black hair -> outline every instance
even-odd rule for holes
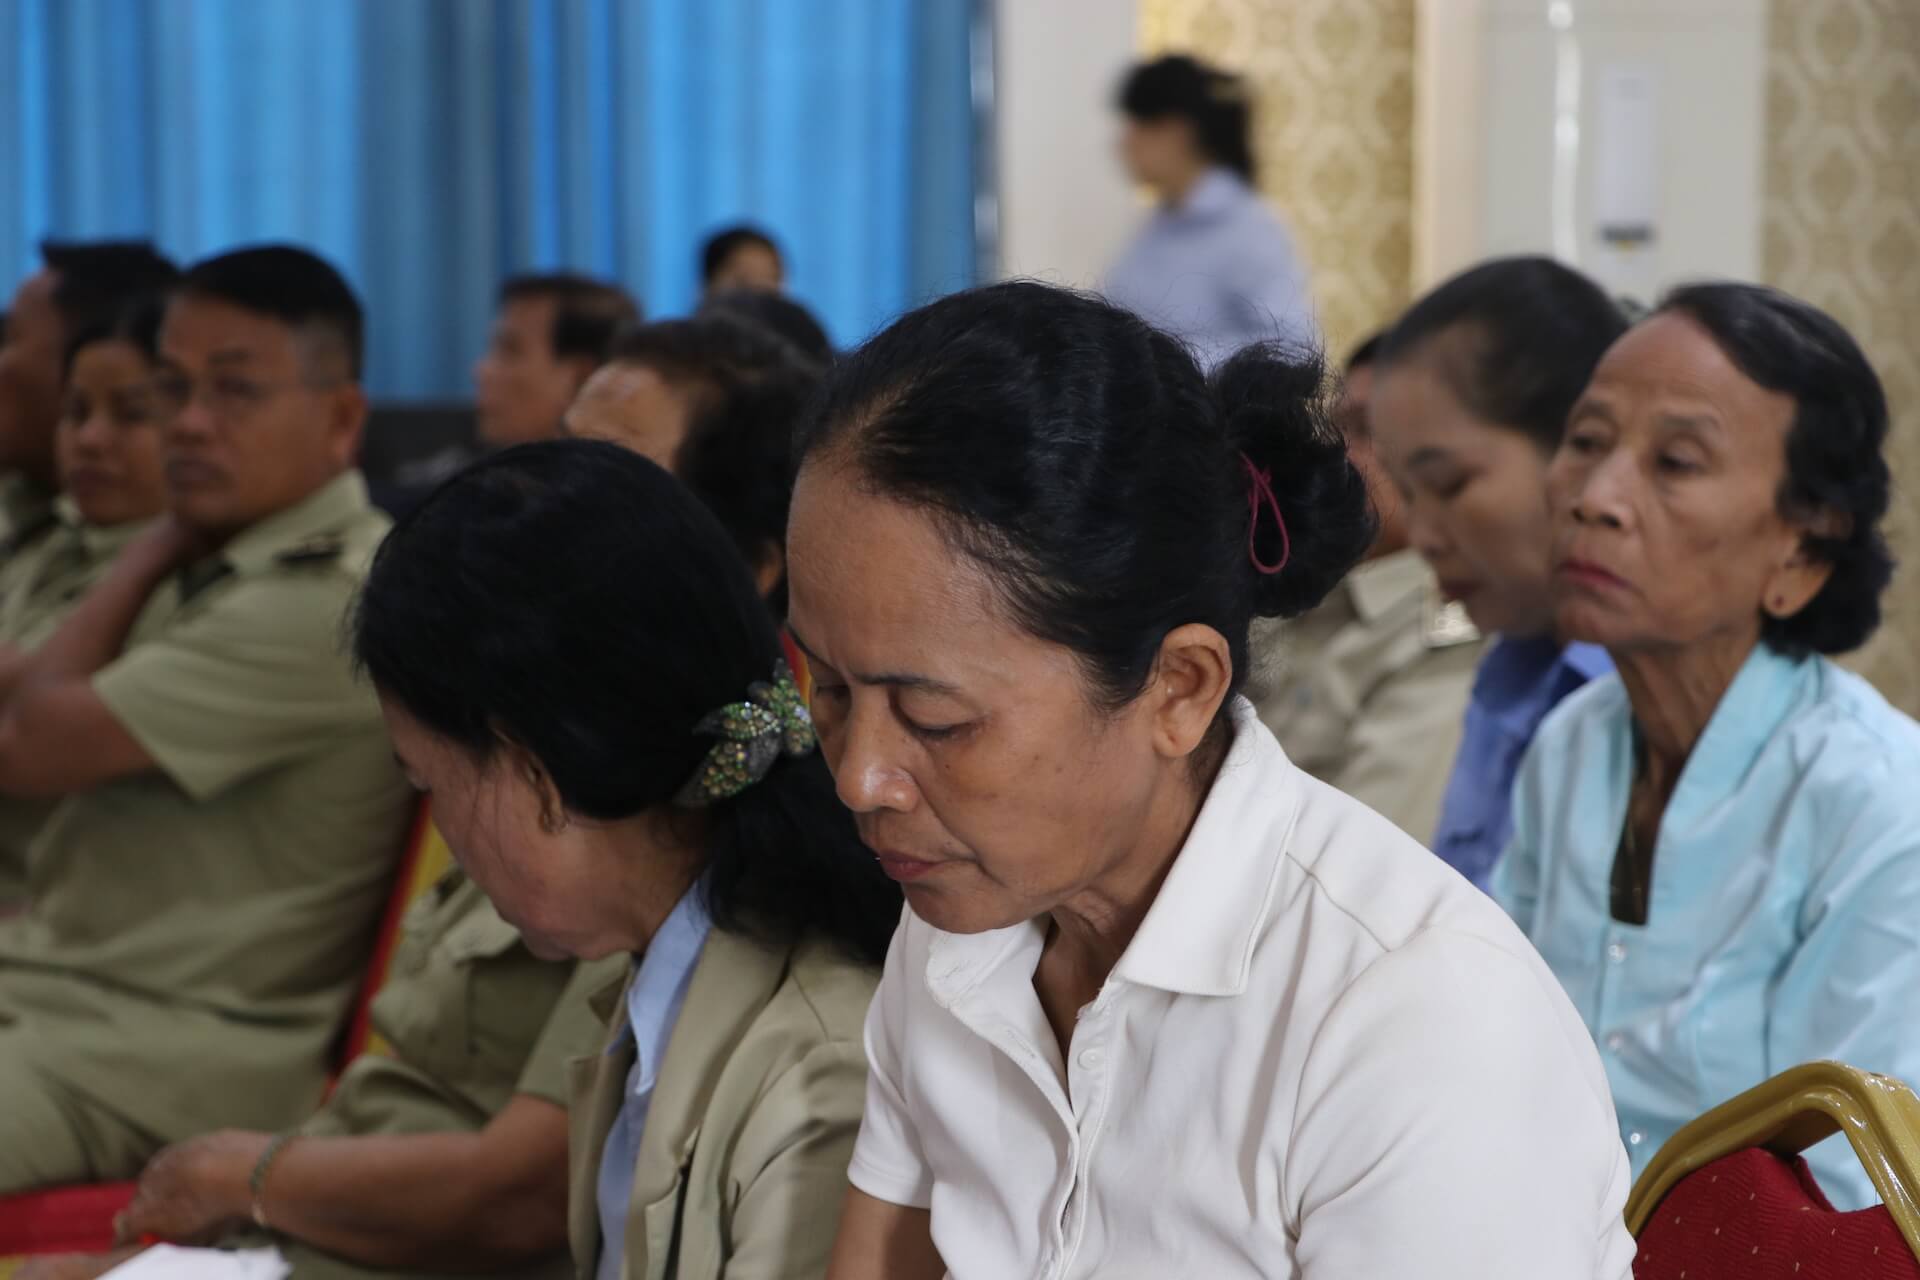
[[[102,341],[123,341],[139,350],[150,365],[158,360],[158,342],[165,311],[165,295],[153,294],[132,300],[113,318],[80,329],[65,346],[63,357],[63,380],[68,375],[79,352],[86,347]]]
[[[800,458],[846,459],[874,491],[934,513],[956,547],[986,570],[1013,616],[1029,633],[1077,653],[1096,705],[1117,709],[1145,689],[1167,633],[1186,623],[1209,624],[1229,641],[1236,691],[1247,673],[1249,627],[1254,616],[1297,616],[1320,602],[1370,546],[1377,526],[1365,485],[1323,408],[1325,373],[1319,357],[1276,345],[1249,347],[1206,378],[1182,343],[1099,298],[1032,282],[1010,282],[953,294],[902,317],[836,366],[798,441]],[[1286,530],[1255,497],[1252,469],[1269,480]],[[1254,565],[1254,552],[1285,569],[1268,575]]]
[[[312,252],[293,245],[259,245],[226,252],[191,265],[180,281],[176,297],[197,297],[221,302],[277,320],[292,329],[314,333],[338,347],[346,362],[348,379],[357,381],[362,373],[364,354],[364,314],[357,296],[335,268]]]
[[[1118,107],[1131,118],[1146,123],[1175,118],[1190,122],[1199,147],[1209,160],[1233,171],[1250,184],[1255,181],[1256,169],[1251,142],[1251,106],[1247,87],[1242,79],[1186,55],[1174,54],[1141,63],[1130,69],[1118,93]]]
[[[177,266],[146,241],[105,241],[83,242],[47,240],[40,244],[42,262],[55,278],[52,300],[61,315],[68,341],[81,332],[111,325],[125,308],[135,300],[164,292],[180,278]]]
[[[779,336],[790,344],[804,357],[820,365],[830,364],[835,355],[831,339],[821,324],[807,308],[787,295],[760,289],[730,288],[715,293],[702,302],[699,313],[724,312],[746,319]]]
[[[1375,359],[1381,371],[1416,357],[1433,355],[1439,372],[1461,404],[1484,422],[1524,433],[1545,453],[1557,449],[1570,413],[1605,351],[1628,328],[1625,316],[1604,290],[1580,273],[1542,255],[1495,258],[1455,275],[1416,302],[1388,332]],[[1455,336],[1457,342],[1437,343],[1442,336]]]
[[[551,299],[554,303],[554,318],[549,340],[553,355],[559,359],[586,358],[597,366],[607,359],[617,334],[640,321],[642,312],[630,294],[619,286],[577,273],[520,274],[506,279],[499,292],[498,305],[520,300]]]
[[[1882,384],[1864,353],[1844,327],[1820,309],[1777,290],[1752,284],[1707,283],[1682,286],[1667,294],[1653,314],[1678,313],[1697,323],[1745,376],[1765,389],[1791,397],[1796,407],[1785,445],[1785,475],[1776,499],[1780,515],[1793,521],[1825,514],[1839,518],[1836,532],[1804,534],[1807,552],[1832,567],[1829,578],[1811,603],[1789,618],[1765,617],[1761,638],[1774,650],[1793,657],[1850,652],[1865,643],[1880,624],[1882,603],[1895,563],[1881,527],[1890,502],[1891,476],[1885,453],[1890,413]]]
[[[641,456],[602,441],[559,440],[517,446],[489,456],[446,482],[395,526],[372,563],[352,622],[355,657],[377,688],[432,732],[485,762],[510,739],[540,762],[569,812],[592,820],[616,821],[670,805],[717,741],[695,729],[710,712],[745,699],[752,684],[770,679],[783,650],[753,584],[712,515],[666,472]],[[780,758],[762,781],[701,811],[710,820],[704,883],[713,919],[721,927],[780,943],[820,934],[868,963],[879,964],[899,915],[901,896],[864,848],[819,754]]]
[[[703,243],[699,255],[702,284],[711,284],[730,258],[741,248],[754,245],[764,248],[784,265],[784,257],[778,245],[769,234],[751,225],[741,224],[724,228],[710,235]]]
[[[1378,331],[1365,338],[1352,349],[1345,362],[1344,369],[1348,374],[1374,363],[1379,356],[1386,337],[1386,331]]]

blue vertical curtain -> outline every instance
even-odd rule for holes
[[[904,309],[974,278],[973,151],[968,45],[973,0],[0,0],[0,289],[35,268],[40,239],[146,236],[183,261],[241,243],[286,239],[311,245],[345,270],[368,306],[370,389],[389,398],[464,395],[500,278],[514,271],[572,268],[623,282],[654,316],[686,311],[697,294],[695,249],[706,232],[741,219],[765,227],[788,251],[791,291],[819,313],[838,342],[851,343]]]

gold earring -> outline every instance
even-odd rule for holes
[[[543,801],[539,824],[543,833],[550,836],[557,836],[566,830],[569,824],[568,817],[564,811],[557,813]]]

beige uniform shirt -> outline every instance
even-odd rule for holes
[[[623,1280],[815,1280],[825,1274],[867,1085],[861,1029],[879,974],[817,941],[775,948],[717,927],[708,935],[660,1068],[640,1144],[626,1228]],[[571,1116],[570,1235],[579,1280],[595,1277],[602,1236],[596,1197],[601,1160],[635,1057],[632,1040],[622,1035],[625,981],[617,981],[594,997],[595,1008],[612,1023],[608,1050],[574,1063]]]
[[[29,847],[30,909],[0,924],[0,1003],[8,1017],[0,1054],[52,1081],[82,1114],[97,1111],[156,1145],[226,1126],[280,1130],[304,1120],[319,1101],[336,1035],[360,977],[414,800],[393,758],[372,690],[354,674],[344,649],[344,616],[388,521],[368,504],[363,481],[352,472],[234,538],[220,554],[155,591],[121,656],[94,676],[94,689],[159,767],[64,799]],[[101,1160],[123,1163],[139,1151],[121,1150]]]
[[[32,542],[54,519],[54,495],[16,472],[0,474],[0,563],[4,563]]]
[[[54,505],[57,519],[0,566],[0,646],[27,652],[37,649],[54,631],[80,598],[92,587],[124,546],[145,527],[144,521],[108,528],[86,524],[69,501],[63,498]],[[0,796],[0,906],[16,904],[26,897],[26,847],[56,806],[55,802]]]
[[[1367,804],[1424,844],[1432,841],[1483,644],[1462,610],[1443,604],[1431,572],[1415,551],[1405,549],[1360,566],[1318,609],[1286,625],[1259,624],[1253,638],[1254,672],[1247,691],[1260,716],[1298,767]]]
[[[625,955],[587,963],[542,961],[528,951],[516,930],[499,916],[479,888],[455,868],[409,910],[386,984],[372,1006],[372,1021],[392,1052],[363,1054],[347,1071],[327,1103],[301,1130],[312,1137],[478,1131],[518,1093],[567,1107],[570,1062],[598,1048],[606,1030],[588,1001],[597,990],[620,980],[628,965]],[[401,1276],[419,1280],[427,1273],[387,1271],[348,1263],[292,1240],[278,1244],[293,1267],[293,1280],[357,1280]],[[509,1280],[564,1280],[573,1270],[563,1249],[545,1262],[494,1274]]]

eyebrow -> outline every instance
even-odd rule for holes
[[[957,696],[961,693],[957,686],[930,677],[900,673],[868,673],[846,672],[849,678],[863,685],[898,688]],[[807,643],[789,623],[785,629],[796,645],[811,663],[831,667]]]
[[[208,358],[208,363],[212,365],[242,363],[250,362],[254,357],[254,353],[244,348],[231,348],[215,352]]]
[[[1420,469],[1433,465],[1451,465],[1457,462],[1450,452],[1437,446],[1427,446],[1415,451],[1408,459],[1405,465],[1409,469]]]
[[[1724,434],[1724,427],[1718,418],[1712,415],[1699,415],[1664,412],[1656,415],[1656,424],[1666,430],[1696,430],[1708,435],[1717,436]]]

